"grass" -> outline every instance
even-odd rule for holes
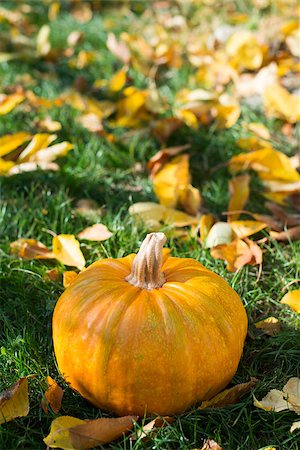
[[[61,122],[62,130],[58,132],[59,137],[74,142],[74,150],[60,160],[60,171],[28,173],[1,179],[1,228],[3,232],[0,249],[2,262],[0,276],[1,301],[0,318],[0,390],[6,389],[20,377],[35,374],[34,378],[30,378],[30,414],[25,417],[0,426],[0,449],[44,449],[43,437],[47,435],[55,413],[43,413],[40,404],[45,387],[45,377],[49,375],[58,380],[65,390],[61,414],[85,418],[107,417],[106,413],[95,408],[77,394],[60,378],[53,353],[51,334],[51,318],[56,301],[63,291],[62,284],[44,279],[45,271],[54,267],[65,268],[57,263],[20,259],[10,254],[9,243],[21,237],[28,237],[40,240],[47,245],[51,245],[51,236],[48,231],[75,234],[94,222],[95,217],[85,218],[75,213],[76,202],[82,198],[94,199],[102,210],[102,215],[96,217],[114,233],[114,237],[103,243],[83,243],[82,248],[88,264],[99,258],[122,256],[137,250],[146,230],[128,215],[128,208],[133,202],[154,200],[152,185],[145,170],[136,170],[136,163],[141,163],[144,169],[146,161],[161,147],[149,134],[138,139],[133,137],[128,144],[112,144],[82,128],[75,120],[78,113],[66,104],[62,108],[53,107],[48,112],[52,118]],[[291,376],[299,376],[300,345],[299,317],[287,307],[280,304],[282,291],[289,282],[300,278],[300,243],[266,244],[262,274],[258,281],[258,268],[247,266],[235,274],[227,273],[223,260],[215,260],[192,236],[187,240],[171,240],[170,245],[174,256],[195,258],[225,278],[243,299],[249,319],[250,332],[246,342],[244,354],[232,384],[248,381],[251,375],[259,380],[253,394],[260,399],[272,388],[281,388]],[[228,450],[254,450],[272,446],[279,450],[298,450],[297,433],[291,434],[288,429],[296,417],[294,413],[273,413],[260,410],[253,406],[252,394],[247,394],[239,404],[219,409],[200,410],[196,407],[177,418],[172,424],[161,430],[149,441],[122,439],[105,447],[112,449],[187,449],[201,448],[204,439],[211,437]],[[0,66],[1,89],[17,83],[23,75],[30,74],[37,81],[31,85],[34,92],[42,97],[54,98],[71,85],[79,74],[91,83],[98,78],[110,78],[116,68],[116,60],[106,49],[107,21],[113,23],[117,32],[127,27],[134,16],[119,18],[116,8],[105,12],[102,18],[98,13],[90,24],[78,24],[69,13],[66,4],[57,20],[51,22],[51,41],[54,48],[64,47],[66,37],[73,29],[81,29],[86,35],[81,48],[99,50],[99,60],[80,71],[71,69],[63,59],[54,65],[40,61],[11,61]],[[190,142],[193,184],[201,189],[206,209],[220,218],[228,203],[228,181],[230,177],[226,166],[212,173],[211,168],[227,161],[234,154],[240,153],[235,141],[244,134],[241,120],[229,130],[203,129],[192,131],[186,128],[175,134],[169,141],[170,145]],[[34,120],[46,114],[40,111],[23,111],[18,108],[0,120],[0,135],[21,130],[35,132]],[[258,332],[252,323],[273,314],[282,322],[282,332],[277,336],[269,337]],[[245,106],[242,119],[249,122],[254,120],[266,122],[283,145],[283,150],[291,155],[292,147],[278,131],[278,123],[264,118],[261,112],[252,112]],[[253,177],[249,207],[254,211],[265,211],[259,183]],[[173,70],[170,85],[163,88],[171,96],[186,84],[187,75]],[[34,8],[36,23],[42,24],[46,9],[42,4]],[[147,86],[147,78],[132,71],[133,84],[143,87]],[[16,5],[7,2],[7,7]],[[48,73],[55,75],[49,79]]]

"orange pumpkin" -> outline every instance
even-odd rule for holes
[[[109,258],[95,262],[79,275],[61,296],[55,308],[53,319],[53,336],[55,353],[60,371],[68,383],[84,397],[98,407],[113,411],[118,415],[154,413],[162,415],[170,415],[180,413],[199,401],[211,398],[229,383],[236,371],[242,352],[247,329],[247,317],[239,296],[223,279],[194,260],[169,257],[169,251],[162,248],[166,239],[163,233],[150,233],[145,239],[138,254],[118,259]]]

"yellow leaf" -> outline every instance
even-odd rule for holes
[[[190,181],[189,168],[189,156],[185,154],[176,157],[166,163],[163,167],[153,178],[153,185],[155,194],[162,205],[169,207],[176,207],[178,204],[180,199],[185,195]]]
[[[207,236],[214,223],[214,216],[211,214],[202,214],[200,218],[200,239],[202,244],[205,244],[206,242]]]
[[[115,74],[111,79],[108,84],[108,89],[112,92],[119,92],[124,86],[126,82],[127,73],[127,69],[125,68],[123,68]]]
[[[240,239],[238,239],[231,242],[232,243],[219,245],[211,249],[211,254],[214,258],[226,260],[227,264],[227,271],[234,272],[239,269],[248,264],[253,265],[262,265],[262,252],[259,246],[254,242],[249,240],[245,241]]]
[[[5,115],[12,111],[17,105],[24,101],[25,97],[23,94],[14,93],[16,94],[14,94],[8,95],[3,97],[5,98],[0,97],[0,115]]]
[[[295,95],[290,94],[287,90],[278,84],[274,84],[267,87],[264,92],[264,102],[267,114],[271,116],[277,117],[285,120],[290,123],[296,123],[300,118],[300,104],[299,97]]]
[[[267,224],[263,222],[248,220],[235,220],[237,221],[232,221],[231,220],[230,225],[233,231],[239,239],[243,239],[244,238],[252,235],[260,231],[265,228]]]
[[[104,241],[108,239],[113,235],[104,224],[95,224],[80,232],[77,236],[80,239],[84,239],[92,241]]]
[[[44,395],[44,399],[43,399],[41,404],[44,411],[46,414],[48,411],[47,405],[48,406],[49,404],[51,408],[54,413],[58,413],[61,407],[61,403],[64,391],[63,390],[49,375],[47,379],[48,388]]]
[[[216,113],[216,117],[218,128],[229,128],[233,126],[237,121],[239,117],[241,112],[240,105],[235,99],[230,97],[226,94],[223,94],[219,99],[219,103],[217,103],[215,107]]]
[[[78,274],[77,272],[73,271],[65,271],[63,274],[63,284],[64,288],[66,288],[73,283],[73,281],[77,278]]]
[[[281,303],[286,304],[294,311],[298,313],[300,313],[300,290],[293,290],[295,291],[291,291],[284,295],[284,296],[280,302]]]
[[[10,244],[11,252],[13,253],[17,253],[20,258],[27,259],[51,259],[55,258],[54,254],[42,243],[33,239],[29,239],[21,238],[16,241]]]
[[[249,188],[250,176],[246,174],[232,178],[229,183],[230,200],[229,201],[228,210],[229,212],[242,210],[247,202],[249,197],[250,190]],[[228,222],[234,221],[239,218],[240,212],[235,214],[230,214],[228,217]]]
[[[133,87],[129,87],[123,91],[125,95],[125,97],[118,101],[117,106],[118,111],[116,120],[114,125],[121,127],[136,127],[143,118],[143,114],[145,114],[145,106],[147,95],[148,95],[146,91],[141,91]]]
[[[251,391],[255,386],[258,380],[252,377],[249,382],[244,383],[236,385],[231,388],[225,390],[218,394],[210,400],[202,402],[199,408],[200,409],[210,408],[221,407],[229,405],[234,404],[240,401],[241,397]]]
[[[183,212],[154,203],[148,202],[143,203],[137,203],[132,205],[129,209],[129,213],[134,216],[137,216],[144,222],[152,229],[160,229],[163,223],[165,224],[178,227],[182,227],[197,224],[198,219],[187,214]]]
[[[38,122],[38,126],[47,131],[53,132],[56,131],[61,130],[62,127],[60,122],[56,121],[53,121],[51,117],[47,116],[45,119]]]
[[[186,190],[179,200],[182,207],[188,214],[195,216],[199,213],[202,202],[202,199],[200,191],[196,188],[189,184]]]
[[[15,383],[11,387],[5,391],[0,393],[0,424],[10,421],[18,417],[28,416],[27,415],[29,411],[28,386],[28,381],[26,377],[20,379]]]
[[[176,116],[180,119],[189,127],[197,130],[199,125],[199,124],[198,120],[196,116],[193,112],[186,109],[182,109],[184,110],[177,110],[176,112]]]
[[[233,64],[250,70],[254,70],[259,68],[262,64],[263,60],[263,51],[261,46],[258,42],[255,37],[250,31],[244,30],[239,30],[232,35],[228,40],[226,46],[226,51],[228,55],[232,58]]]
[[[36,48],[36,49],[37,56],[45,56],[49,53],[51,49],[51,45],[49,39],[50,32],[50,28],[49,25],[45,24],[40,29],[37,35]]]
[[[19,156],[18,161],[18,163],[30,161],[33,155],[40,150],[45,148],[57,138],[57,135],[53,134],[41,133],[39,133],[34,135],[31,141]]]
[[[81,251],[79,242],[75,239],[74,235],[66,234],[61,234],[53,237],[53,252],[57,260],[64,264],[68,266],[73,266],[82,269],[85,265],[85,259]]]
[[[232,157],[229,164],[230,169],[234,172],[241,170],[252,169],[258,172],[261,179],[266,180],[270,180],[275,179],[289,182],[300,181],[300,176],[296,169],[292,165],[291,161],[286,155],[279,151],[269,148],[265,148],[263,149],[247,153],[243,153]]]
[[[89,449],[100,445],[108,443],[120,437],[125,433],[133,428],[133,423],[139,418],[135,416],[128,416],[116,418],[89,420],[82,420],[69,416],[62,416],[53,420],[49,434],[44,440],[45,444],[51,448],[59,448],[63,450]]]
[[[3,156],[8,154],[19,147],[21,145],[25,142],[30,139],[31,135],[29,133],[25,132],[17,132],[19,133],[10,134],[0,137],[0,156]]]
[[[210,248],[223,244],[227,244],[231,242],[232,240],[232,230],[229,224],[225,222],[216,222],[210,229],[207,236],[205,244],[206,248]]]
[[[7,161],[1,158],[0,159],[0,175],[4,175],[6,174],[14,167],[15,163],[11,161]]]
[[[74,146],[70,142],[64,141],[46,148],[41,149],[36,152],[30,157],[30,161],[34,162],[38,162],[49,163],[55,160],[56,158],[65,156]]]
[[[53,448],[59,448],[65,450],[77,450],[74,446],[71,441],[70,434],[70,428],[75,427],[79,425],[85,424],[85,421],[74,417],[68,416],[62,416],[57,418],[52,421],[49,435],[45,439],[44,437],[44,442],[48,447]]]
[[[265,319],[258,322],[254,324],[257,329],[261,329],[265,334],[272,336],[276,335],[281,331],[281,327],[280,323],[278,319],[274,317],[269,317]]]

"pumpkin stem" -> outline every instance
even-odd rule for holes
[[[165,282],[165,278],[163,272],[161,271],[162,265],[162,252],[163,246],[166,241],[166,236],[161,232],[156,233],[151,233],[146,236],[133,262],[132,269],[130,275],[125,278],[130,284],[140,288],[150,290],[160,288]]]

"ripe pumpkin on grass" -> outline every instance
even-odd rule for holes
[[[239,296],[221,277],[207,269],[195,260],[171,257],[168,250],[162,248],[166,239],[164,233],[150,233],[145,239],[137,255],[132,254],[120,259],[109,258],[95,262],[79,275],[61,296],[55,308],[53,319],[53,337],[55,353],[60,371],[70,386],[95,405],[120,415],[134,414],[139,415],[150,414],[171,415],[181,413],[195,403],[212,397],[227,385],[235,374],[242,352],[247,329],[247,317]]]

